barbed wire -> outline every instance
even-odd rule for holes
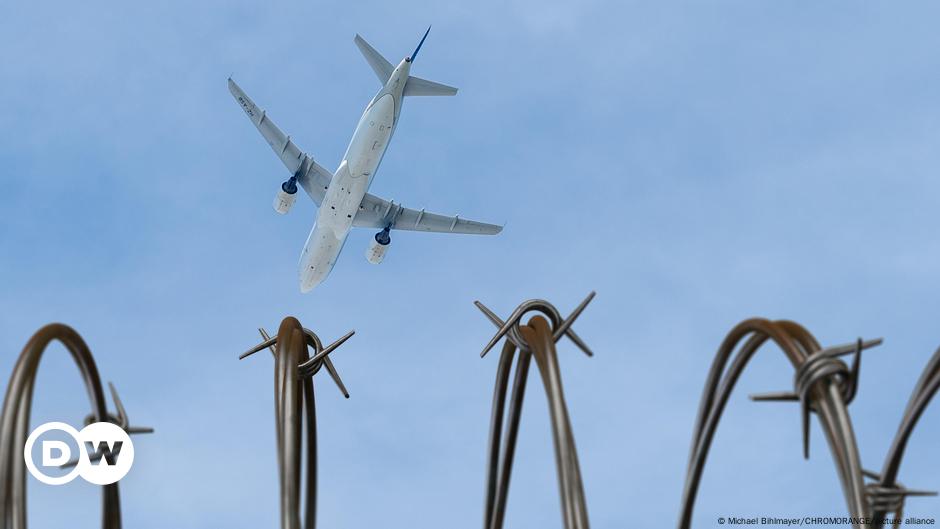
[[[875,520],[874,529],[880,529],[887,514],[894,513],[898,522],[902,516],[905,498],[913,496],[936,496],[936,492],[913,490],[907,489],[896,480],[908,441],[920,418],[940,388],[940,349],[937,349],[928,362],[913,390],[891,446],[886,456],[881,473],[866,473],[874,482],[869,485],[869,495]]]
[[[325,348],[316,333],[302,326],[295,317],[287,317],[282,320],[276,336],[272,337],[262,328],[258,329],[264,341],[238,357],[242,359],[266,348],[271,351],[275,362],[275,407],[280,495],[281,529],[314,529],[316,524],[317,486],[317,443],[315,398],[313,377],[324,366],[344,397],[349,399],[349,394],[329,356],[334,351],[356,332],[351,331]],[[305,499],[305,510],[301,512],[301,496]],[[305,473],[301,468],[302,461],[306,461]]]
[[[129,434],[152,433],[152,428],[130,426],[128,416],[113,384],[109,384],[117,411],[116,415],[108,412],[97,365],[87,345],[75,330],[64,324],[54,323],[42,327],[30,338],[16,362],[7,389],[0,418],[0,529],[27,529],[26,472],[23,450],[29,431],[34,384],[40,360],[47,347],[54,341],[60,341],[72,356],[81,374],[91,401],[92,413],[85,419],[86,425],[95,422],[110,422],[118,425]],[[118,483],[102,486],[102,529],[121,529],[122,521]],[[62,468],[75,465],[77,460],[64,464]],[[92,462],[98,458],[92,455]]]
[[[751,395],[754,401],[786,401],[799,402],[804,456],[809,458],[809,417],[816,415],[825,431],[850,515],[857,520],[872,519],[871,528],[881,529],[887,516],[893,513],[896,528],[908,497],[937,495],[933,492],[908,489],[897,480],[905,449],[916,424],[940,388],[940,348],[934,353],[915,386],[880,474],[862,469],[848,407],[857,394],[862,352],[883,343],[880,338],[823,348],[803,326],[787,320],[748,319],[737,325],[724,339],[709,370],[694,428],[678,526],[688,529],[707,456],[721,416],[736,383],[751,358],[768,340],[777,344],[794,366],[793,390]],[[505,321],[477,300],[476,305],[499,330],[480,353],[483,357],[504,337],[494,388],[488,448],[483,529],[502,529],[530,362],[534,357],[546,393],[552,426],[563,521],[566,529],[589,529],[587,508],[572,427],[564,394],[555,344],[565,335],[590,357],[592,352],[571,326],[594,297],[593,291],[566,319],[547,300],[529,300],[519,305]],[[355,333],[351,331],[326,347],[315,333],[302,326],[296,318],[284,318],[275,337],[259,328],[263,341],[239,357],[245,358],[268,347],[275,361],[275,407],[282,529],[315,529],[317,497],[317,443],[314,377],[324,367],[342,394],[350,397],[329,355]],[[133,426],[115,385],[108,383],[116,413],[109,413],[95,360],[81,336],[67,325],[51,324],[38,330],[25,346],[14,367],[0,414],[0,529],[27,529],[26,472],[22,451],[29,429],[34,382],[41,356],[52,341],[60,341],[74,358],[87,388],[93,410],[83,422],[112,422],[130,434],[151,433],[153,428]],[[102,529],[121,529],[120,498],[117,483],[102,487]],[[852,354],[851,366],[841,358]],[[524,316],[537,312],[523,325]]]
[[[564,397],[555,344],[562,336],[567,336],[588,355],[592,355],[590,350],[570,327],[595,295],[592,291],[567,319],[562,319],[556,308],[545,300],[530,300],[523,303],[504,321],[478,301],[474,303],[499,329],[480,355],[485,355],[502,337],[506,338],[499,361],[494,391],[489,436],[483,529],[502,529],[527,377],[532,357],[536,360],[548,401],[552,426],[564,526],[568,529],[589,529],[588,515],[573,433]],[[514,355],[519,350],[510,400],[508,416],[505,421],[506,437],[502,440],[508,383]],[[521,324],[523,316],[532,311],[541,313],[532,317],[526,325]]]
[[[722,413],[736,382],[754,353],[767,341],[771,340],[782,349],[795,368],[794,391],[757,395],[754,400],[800,401],[804,457],[809,455],[809,417],[811,411],[817,415],[830,443],[830,449],[843,486],[843,491],[849,512],[855,519],[863,519],[870,511],[858,450],[847,406],[855,395],[861,352],[865,348],[880,344],[882,340],[862,341],[822,350],[816,339],[803,327],[791,321],[772,321],[756,318],[742,321],[727,336],[719,348],[708,374],[694,430],[678,525],[679,529],[690,529],[694,504],[709,449]],[[857,357],[852,369],[836,357],[854,352]],[[729,358],[737,348],[738,352],[728,366]]]

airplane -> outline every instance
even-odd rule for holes
[[[357,33],[354,41],[383,86],[368,104],[358,123],[342,160],[335,172],[330,172],[317,163],[277,127],[264,111],[260,109],[230,77],[227,82],[230,92],[293,176],[281,184],[272,206],[280,214],[286,214],[295,202],[299,183],[319,209],[299,261],[300,291],[306,293],[325,280],[332,269],[353,227],[379,229],[366,252],[366,259],[373,264],[382,263],[391,240],[390,230],[401,230],[469,234],[494,235],[503,230],[501,226],[464,219],[457,215],[447,216],[408,208],[367,192],[398,123],[404,96],[451,96],[457,93],[456,88],[410,75],[410,70],[429,32],[430,26],[413,53],[394,66]]]

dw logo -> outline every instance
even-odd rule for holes
[[[59,422],[50,422],[39,426],[28,436],[24,449],[25,463],[30,473],[41,482],[50,485],[61,485],[72,481],[79,475],[88,482],[98,485],[107,485],[117,482],[129,472],[134,460],[134,449],[131,439],[121,427],[107,422],[92,423],[79,431],[67,424]],[[36,465],[34,450],[41,437],[45,438],[38,445],[41,465]],[[78,455],[77,461],[72,459],[73,446]],[[66,473],[60,471],[73,465],[72,469]]]

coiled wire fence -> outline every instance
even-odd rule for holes
[[[897,480],[905,449],[918,421],[940,387],[940,348],[933,354],[914,389],[879,474],[862,468],[848,407],[857,393],[862,352],[881,343],[879,338],[823,348],[808,330],[793,321],[757,319],[745,320],[732,329],[720,346],[708,374],[695,424],[678,524],[679,529],[690,529],[696,495],[719,420],[737,381],[754,354],[768,341],[778,345],[795,369],[793,390],[751,396],[756,401],[793,401],[800,405],[804,458],[809,456],[809,422],[814,414],[821,423],[843,490],[848,513],[854,518],[873,521],[868,527],[881,529],[890,515],[898,526],[906,497],[936,494],[908,489]],[[504,320],[478,301],[476,305],[499,330],[484,348],[481,357],[504,340],[497,368],[492,403],[485,487],[483,529],[502,529],[529,370],[534,357],[549,407],[563,525],[567,529],[588,529],[589,520],[575,442],[561,380],[556,344],[565,335],[589,357],[593,353],[571,327],[595,295],[593,291],[566,319],[547,300],[526,300]],[[292,317],[286,317],[273,337],[259,328],[263,341],[239,357],[246,357],[268,348],[274,359],[274,391],[282,529],[314,529],[316,524],[317,472],[317,439],[314,376],[324,368],[345,397],[350,397],[329,355],[354,334],[353,330],[324,348],[319,337]],[[51,341],[60,341],[73,357],[85,382],[93,410],[84,422],[114,422],[130,434],[153,432],[151,428],[130,426],[126,411],[112,384],[111,391],[117,413],[108,413],[97,366],[85,342],[71,327],[52,323],[39,330],[26,345],[14,367],[0,415],[0,529],[26,529],[26,473],[23,449],[28,432],[34,381],[41,356]],[[118,484],[102,486],[102,528],[113,529],[122,527]],[[842,358],[853,356],[851,366]],[[535,313],[525,324],[523,317]]]
[[[491,423],[484,522],[484,529],[497,529],[502,527],[528,371],[533,357],[540,372],[551,412],[563,518],[566,529],[587,529],[589,524],[574,439],[563,394],[555,344],[562,336],[567,336],[590,356],[590,350],[570,327],[593,297],[593,293],[565,320],[548,301],[532,300],[522,304],[504,322],[481,303],[475,303],[500,330],[481,353],[482,357],[506,336],[498,367]],[[296,318],[288,317],[283,320],[276,336],[272,337],[263,329],[259,329],[263,341],[239,357],[243,359],[268,347],[275,359],[275,406],[282,529],[314,529],[316,525],[317,434],[313,376],[324,367],[345,397],[349,395],[329,355],[353,335],[353,330],[325,348],[315,333],[303,327]],[[512,360],[519,351],[506,426],[506,439],[502,438],[504,409]],[[522,326],[522,316],[534,311],[539,313]],[[307,463],[302,473],[302,461]]]

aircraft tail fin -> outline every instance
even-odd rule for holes
[[[456,95],[458,89],[454,87],[413,76],[409,76],[403,92],[404,96],[451,96]]]
[[[395,67],[374,48],[359,35],[357,34],[354,41],[380,81],[384,85],[388,81]]]
[[[390,78],[394,70],[394,66],[364,39],[357,34],[354,41],[379,80],[384,85]],[[413,76],[409,76],[403,92],[404,96],[453,96],[458,92],[457,88],[432,81]],[[413,61],[427,36],[427,31],[412,56],[406,59]]]

